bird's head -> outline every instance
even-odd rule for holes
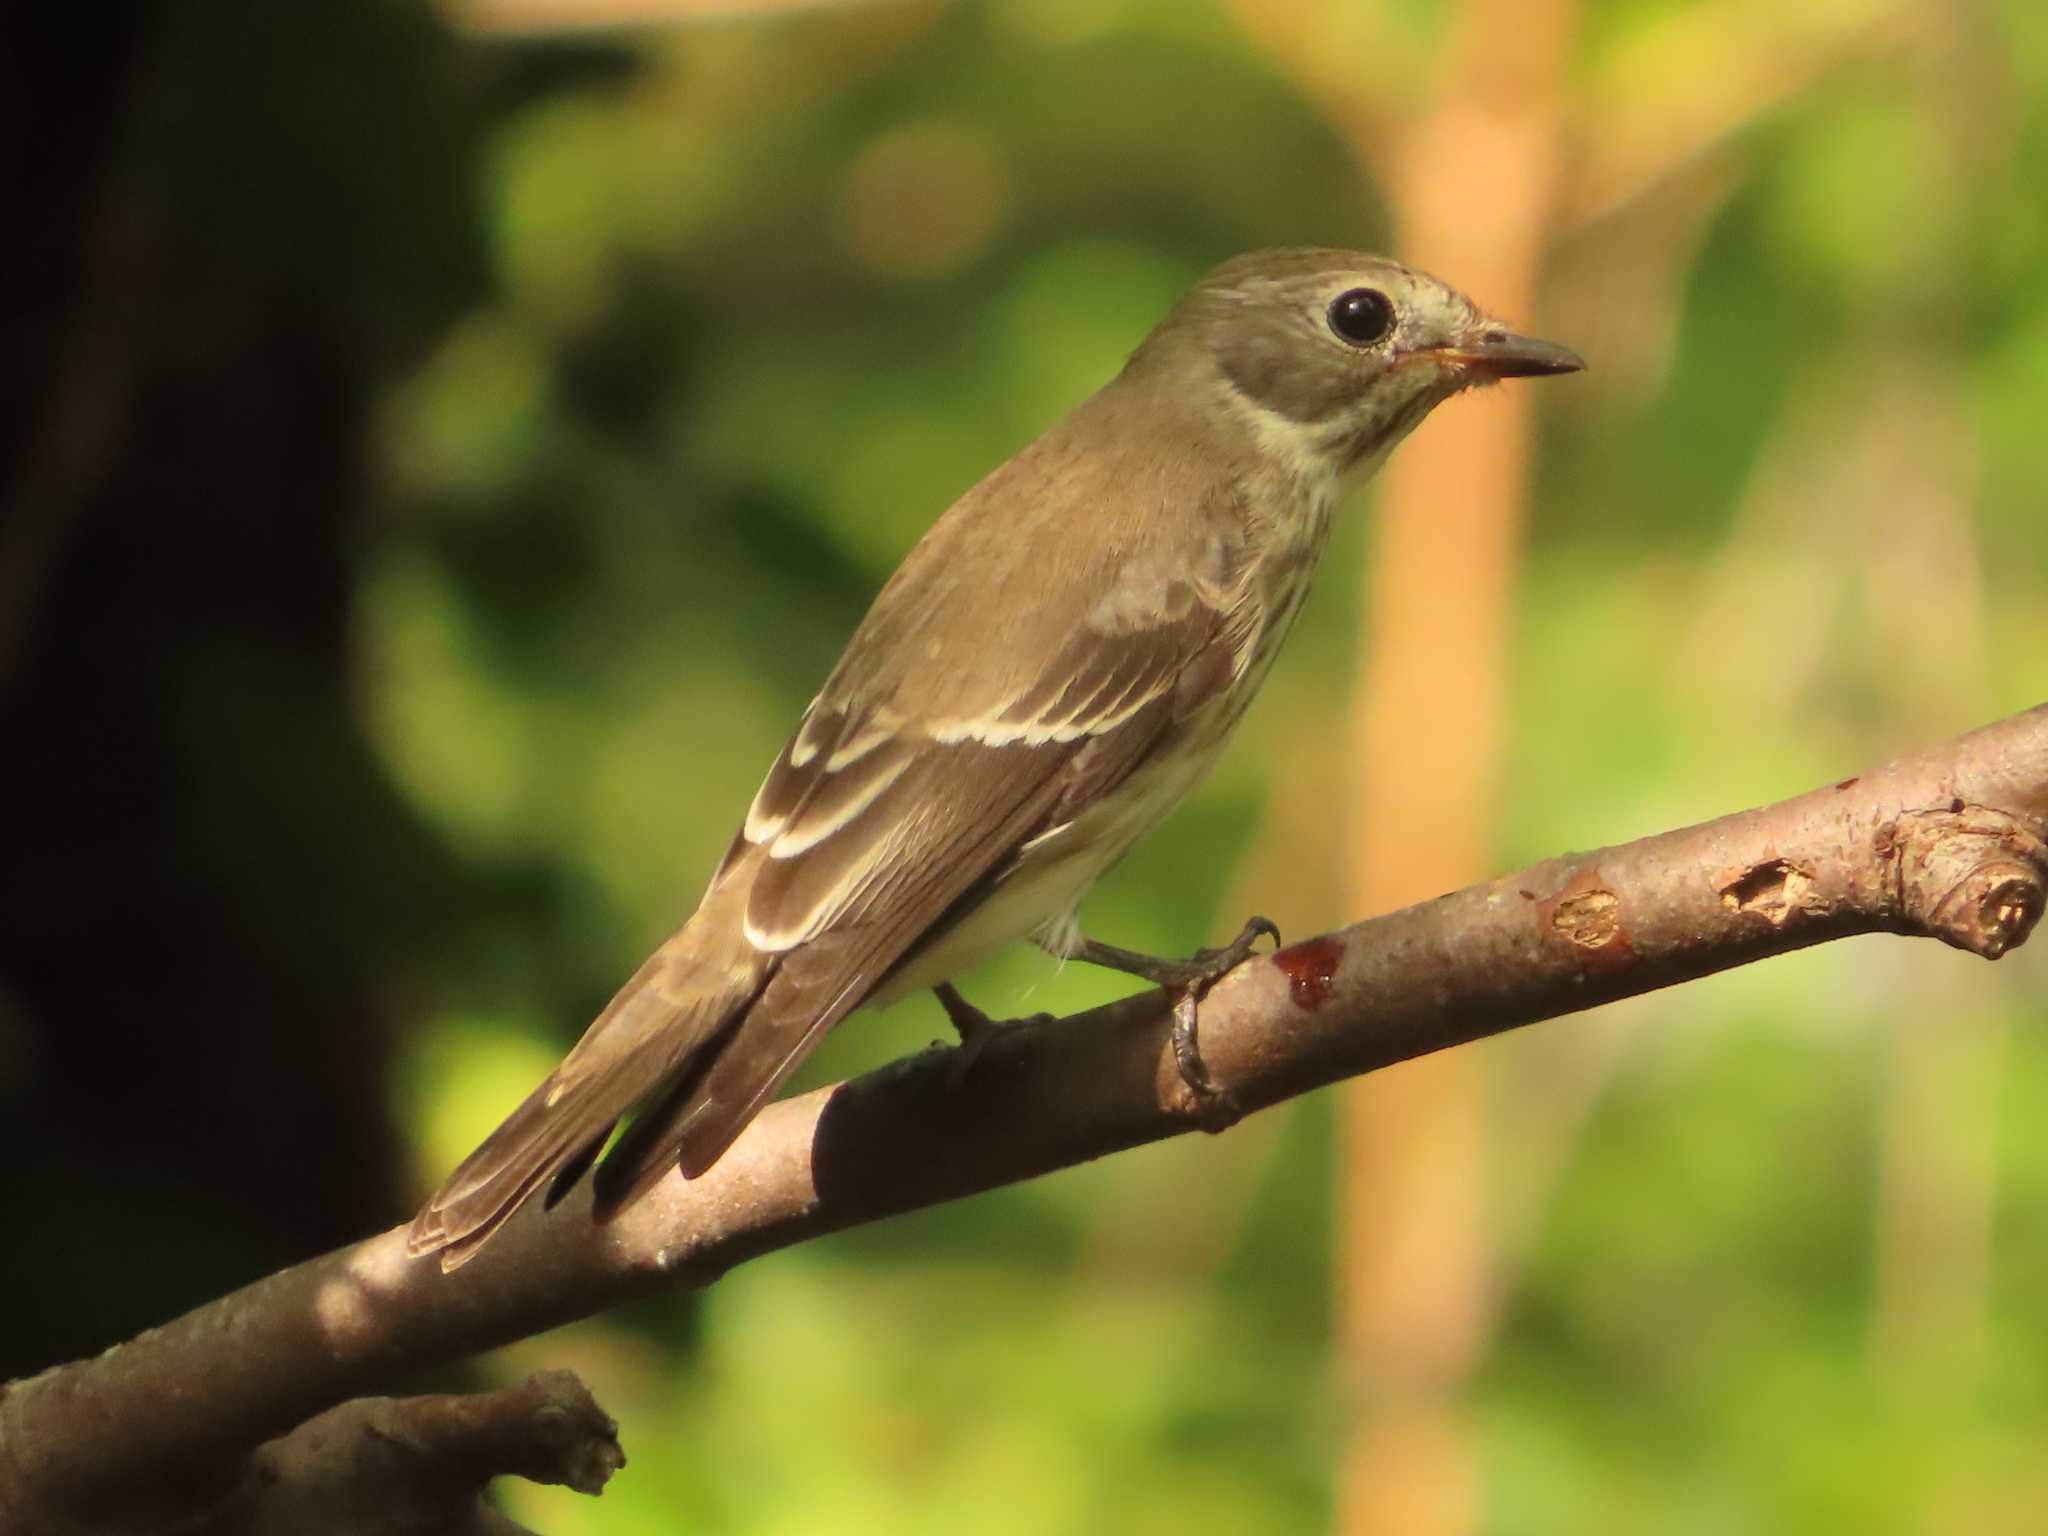
[[[1185,296],[1132,359],[1135,371],[1202,376],[1250,421],[1264,448],[1307,466],[1336,473],[1374,465],[1437,404],[1463,389],[1511,377],[1567,373],[1585,366],[1568,348],[1515,333],[1443,282],[1390,260],[1343,250],[1279,249],[1247,253],[1214,270]]]

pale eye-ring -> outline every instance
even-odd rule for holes
[[[1329,327],[1340,339],[1354,346],[1370,346],[1384,339],[1393,329],[1395,316],[1392,303],[1385,294],[1370,288],[1356,288],[1341,294],[1331,303],[1327,315]]]

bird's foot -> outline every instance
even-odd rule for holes
[[[963,1083],[990,1042],[1008,1031],[1023,1025],[1047,1022],[1054,1016],[1043,1013],[1015,1019],[997,1020],[967,1001],[950,982],[941,982],[933,990],[960,1039],[961,1045],[951,1069],[950,1086],[956,1089]]]
[[[1200,1055],[1197,1027],[1198,1002],[1217,981],[1251,956],[1260,937],[1270,937],[1277,946],[1281,937],[1276,926],[1268,919],[1256,915],[1248,919],[1235,939],[1221,948],[1203,949],[1185,960],[1156,957],[1089,940],[1074,952],[1074,958],[1139,977],[1163,988],[1173,1001],[1172,1043],[1177,1067],[1184,1082],[1197,1097],[1233,1109],[1227,1094],[1215,1086]]]

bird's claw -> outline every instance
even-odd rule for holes
[[[1205,948],[1186,961],[1162,962],[1155,979],[1173,999],[1172,1045],[1179,1074],[1191,1093],[1207,1107],[1221,1112],[1223,1126],[1232,1123],[1242,1115],[1228,1093],[1215,1085],[1202,1058],[1199,1046],[1197,1017],[1200,999],[1225,975],[1249,958],[1261,937],[1280,943],[1278,927],[1263,916],[1254,915],[1246,921],[1236,938],[1221,948]]]
[[[1280,930],[1265,918],[1248,918],[1235,939],[1216,950],[1198,950],[1184,961],[1170,961],[1092,941],[1082,945],[1078,958],[1148,980],[1174,1000],[1174,1062],[1195,1100],[1228,1111],[1230,1121],[1238,1117],[1233,1103],[1207,1072],[1196,1030],[1196,1011],[1205,992],[1246,961],[1263,937],[1280,943]]]
[[[1191,963],[1205,972],[1202,986],[1205,991],[1223,976],[1250,957],[1261,937],[1272,939],[1276,948],[1280,945],[1280,933],[1276,925],[1267,918],[1255,914],[1247,919],[1237,936],[1225,947],[1199,950]]]
[[[1074,953],[1074,957],[1139,977],[1164,989],[1172,1003],[1172,1044],[1178,1073],[1191,1093],[1222,1129],[1242,1114],[1228,1093],[1215,1085],[1200,1054],[1197,1021],[1200,1000],[1221,978],[1249,958],[1263,937],[1280,944],[1279,930],[1269,919],[1256,915],[1248,919],[1236,937],[1224,947],[1203,949],[1185,960],[1164,959],[1087,940]],[[949,1080],[956,1089],[963,1082],[990,1041],[1017,1024],[1047,1019],[996,1021],[966,1001],[949,982],[934,989],[962,1042]]]

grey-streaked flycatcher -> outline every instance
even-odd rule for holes
[[[1470,385],[1582,368],[1572,351],[1513,333],[1441,282],[1388,260],[1341,250],[1290,249],[1249,253],[1218,268],[1181,299],[1111,382],[951,505],[892,575],[767,776],[695,914],[637,970],[556,1070],[454,1171],[411,1226],[411,1249],[455,1268],[544,1185],[555,1200],[588,1171],[619,1119],[634,1117],[595,1175],[598,1216],[618,1211],[676,1166],[692,1177],[709,1168],[829,1029],[855,1008],[934,985],[965,1036],[978,1019],[948,979],[1017,939],[1148,977],[1175,994],[1175,1048],[1190,1085],[1207,1092],[1193,1033],[1195,998],[1270,926],[1254,919],[1233,945],[1186,962],[1157,961],[1082,939],[1075,912],[1087,889],[1199,782],[1256,694],[1309,589],[1341,483],[1367,477],[1434,406]]]

